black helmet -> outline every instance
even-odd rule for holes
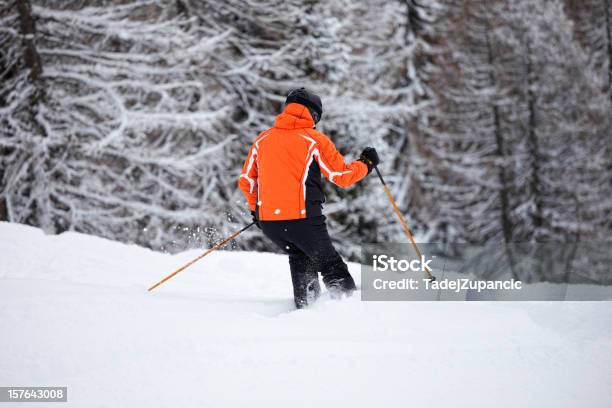
[[[291,90],[288,94],[285,102],[285,106],[291,103],[297,103],[306,106],[309,110],[315,124],[321,119],[322,113],[322,103],[321,98],[317,95],[309,91],[306,88],[302,87],[300,88]]]

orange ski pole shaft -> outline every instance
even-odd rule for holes
[[[404,218],[393,197],[391,193],[378,168],[375,166],[374,168],[378,176],[389,199],[400,222],[411,242],[418,257],[421,258],[422,254],[416,243]],[[426,271],[427,278],[431,280],[435,280],[435,278],[427,268]]]
[[[252,222],[230,236],[221,241],[211,248],[207,250],[203,253],[197,257],[176,270],[152,286],[147,291],[151,291],[159,286],[168,280],[189,267],[199,260],[206,256],[212,252],[220,248],[230,241],[234,239],[247,229],[254,225],[256,222]]]

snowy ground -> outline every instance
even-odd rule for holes
[[[157,291],[148,294],[147,287],[199,252],[192,252],[171,256],[76,233],[48,236],[31,227],[0,222],[0,386],[69,386],[69,403],[52,406],[89,407],[373,407],[550,407],[612,407],[612,302],[575,303],[361,302],[359,296],[343,301],[323,300],[309,310],[293,311],[286,258],[273,254],[218,252],[161,286]],[[354,276],[358,279],[358,265],[350,265]]]

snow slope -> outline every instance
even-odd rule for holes
[[[68,385],[70,407],[345,407],[478,407],[482,406],[515,407],[612,407],[612,302],[573,303],[361,302],[358,296],[342,301],[323,299],[309,310],[293,311],[287,261],[280,255],[225,251],[211,255],[149,294],[145,288],[200,252],[197,251],[172,256],[76,233],[47,236],[35,228],[0,222],[0,386]],[[350,269],[357,279],[359,267],[353,264]]]

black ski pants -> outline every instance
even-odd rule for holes
[[[318,273],[320,272],[325,285],[333,297],[340,297],[344,294],[350,294],[356,288],[347,266],[334,248],[325,223],[325,215],[297,220],[277,221],[259,221],[260,225],[264,234],[288,254],[296,307],[301,308],[311,304],[318,296],[320,292]]]

